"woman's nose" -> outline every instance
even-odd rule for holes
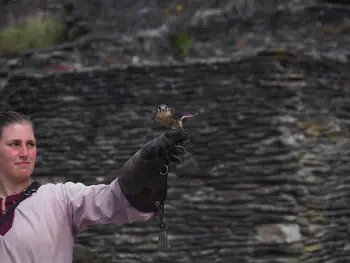
[[[22,147],[21,146],[20,155],[22,157],[27,157],[28,155],[28,150],[26,146]]]

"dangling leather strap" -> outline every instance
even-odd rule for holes
[[[18,200],[7,210],[5,214],[0,217],[0,226],[5,223],[9,216],[11,212],[13,212],[20,203],[27,198],[37,191],[37,190],[41,185],[42,184],[36,181],[33,181],[28,188],[23,191],[20,196]]]
[[[168,180],[168,161],[165,167],[165,172],[160,172],[161,175],[166,177],[164,188],[165,188],[163,200],[165,200],[163,202],[157,201],[155,203],[156,209],[156,213],[160,222],[159,227],[160,227],[159,231],[158,244],[158,248],[163,249],[169,248],[170,246],[168,239],[167,231],[167,226],[164,220],[164,205],[166,198],[167,194]]]

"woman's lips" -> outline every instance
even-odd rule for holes
[[[17,163],[17,165],[25,166],[31,164],[28,162],[19,162],[21,163]]]

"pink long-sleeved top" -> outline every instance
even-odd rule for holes
[[[112,183],[107,185],[103,184],[87,186],[81,183],[74,183],[70,182],[55,184],[45,184],[40,187],[36,193],[19,204],[15,211],[12,223],[5,232],[0,234],[0,263],[46,263],[50,262],[61,263],[67,263],[72,262],[74,241],[74,236],[78,232],[85,226],[95,224],[106,224],[110,223],[119,224],[123,224],[150,219],[154,213],[140,213],[130,205],[121,190],[117,178]]]

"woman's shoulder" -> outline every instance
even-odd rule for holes
[[[51,183],[53,182],[44,183],[43,182],[41,186],[38,190],[38,194],[43,195],[60,196],[64,197],[64,196],[73,192],[78,192],[82,191],[88,187],[84,184],[79,182],[75,182],[67,181],[68,182]]]
[[[65,183],[42,183],[38,190],[37,191],[36,195],[37,195],[43,198],[55,197],[56,199],[58,196],[62,196],[63,198],[63,184]]]

